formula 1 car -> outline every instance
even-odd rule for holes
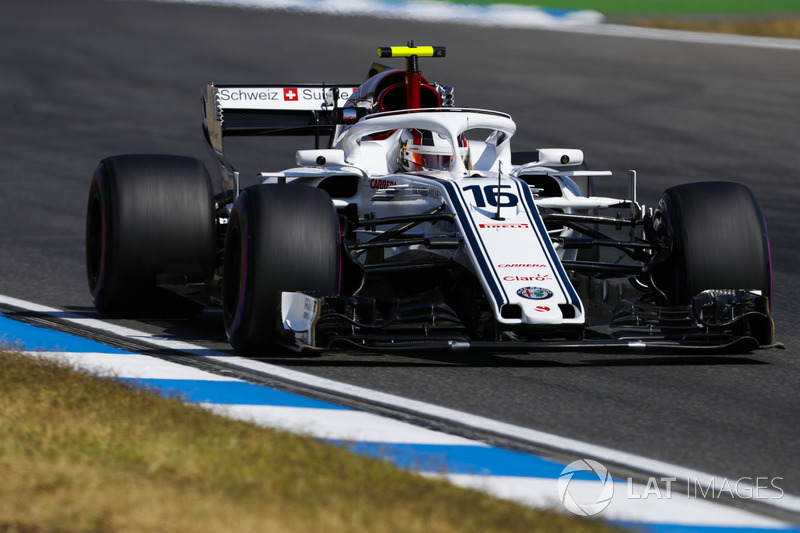
[[[445,57],[445,48],[410,44],[377,49],[380,58],[405,58],[405,70],[374,63],[361,85],[207,85],[202,95],[204,135],[219,168],[220,186],[216,195],[203,162],[193,158],[167,155],[120,155],[101,160],[92,178],[87,211],[86,240],[87,274],[96,309],[108,316],[193,315],[208,306],[220,306],[228,339],[238,353],[259,354],[279,344],[298,350],[448,351],[475,350],[514,352],[641,349],[665,351],[747,352],[775,344],[770,305],[772,286],[770,249],[765,222],[757,200],[746,186],[730,182],[699,182],[667,188],[654,210],[637,203],[636,172],[629,172],[627,198],[596,196],[594,179],[612,172],[586,169],[582,150],[553,148],[514,153],[510,145],[517,125],[503,112],[455,107],[453,87],[427,81],[419,70],[420,58]],[[226,136],[313,136],[315,148],[298,150],[294,168],[259,173],[259,184],[240,189],[239,174],[222,149]]]

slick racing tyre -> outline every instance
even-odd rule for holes
[[[97,309],[103,314],[111,316],[190,316],[201,311],[203,307],[157,287],[157,275],[162,274],[176,275],[187,282],[202,282],[212,276],[214,264],[215,230],[213,189],[205,166],[194,158],[165,155],[121,155],[103,159],[97,167],[91,180],[86,219],[86,263],[89,286]]]
[[[235,203],[230,216],[226,237],[223,273],[223,316],[228,339],[236,351],[242,354],[252,354],[271,347],[277,339],[280,326],[280,295],[282,291],[318,291],[338,293],[340,280],[339,233],[338,217],[328,194],[324,190],[308,187],[282,184],[278,185],[254,185],[242,191]]]
[[[657,271],[658,284],[667,297],[669,304],[686,305],[697,294],[708,289],[735,289],[760,290],[762,295],[772,298],[772,285],[770,249],[766,225],[761,209],[753,193],[744,185],[728,182],[697,182],[673,187],[664,191],[655,216],[663,221],[663,228],[671,239],[673,248],[670,257]]]

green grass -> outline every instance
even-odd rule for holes
[[[600,0],[448,0],[453,2],[480,3],[507,3],[558,9],[592,9],[608,16],[622,17],[619,22],[633,26],[705,32],[727,33],[771,37],[800,39],[800,0]]]
[[[60,363],[0,349],[0,533],[227,532],[405,532],[438,533],[513,531],[523,533],[613,531],[601,523],[526,507],[401,470],[385,462],[358,456],[317,440],[221,417],[176,399],[169,399],[108,379],[87,375]]]

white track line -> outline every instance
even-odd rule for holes
[[[258,405],[200,403],[199,405],[218,414],[264,426],[277,428],[320,439],[375,443],[472,446],[487,447],[484,443],[428,429],[363,411]]]
[[[387,1],[373,0],[155,0],[168,3],[183,3],[263,10],[278,10],[301,13],[308,13],[338,16],[359,16],[388,19],[414,20],[439,23],[457,23],[482,26],[529,28],[570,25],[588,25],[602,23],[603,15],[595,10],[550,10],[529,6],[506,4],[458,2],[448,2],[429,0],[391,0]]]
[[[239,379],[210,373],[186,365],[182,365],[151,356],[132,353],[128,354],[113,354],[98,352],[62,352],[40,351],[27,351],[27,353],[80,367],[100,376],[108,375],[118,378],[141,379],[159,379],[196,380],[226,382],[243,382]]]

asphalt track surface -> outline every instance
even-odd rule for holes
[[[514,30],[123,1],[6,0],[0,24],[0,175],[3,222],[0,231],[0,294],[95,316],[84,275],[84,214],[91,172],[102,157],[118,153],[153,152],[193,155],[211,164],[200,132],[200,89],[207,83],[361,82],[378,46],[415,42],[448,46],[448,58],[422,62],[423,73],[430,79],[456,86],[456,104],[509,111],[518,123],[516,150],[555,146],[583,148],[592,168],[614,170],[603,193],[623,193],[626,169],[639,170],[639,200],[652,206],[665,188],[683,182],[726,178],[748,184],[760,199],[769,227],[773,257],[777,337],[787,348],[738,357],[692,357],[578,353],[495,357],[475,355],[344,355],[309,358],[264,357],[267,362],[693,468],[729,478],[781,477],[780,488],[800,496],[800,347],[797,330],[800,295],[798,218],[800,153],[800,51],[632,39],[538,30]],[[222,350],[228,349],[218,312],[208,311],[196,319],[184,321],[117,321],[125,325]],[[292,165],[292,150],[243,143],[240,148],[243,175]]]

